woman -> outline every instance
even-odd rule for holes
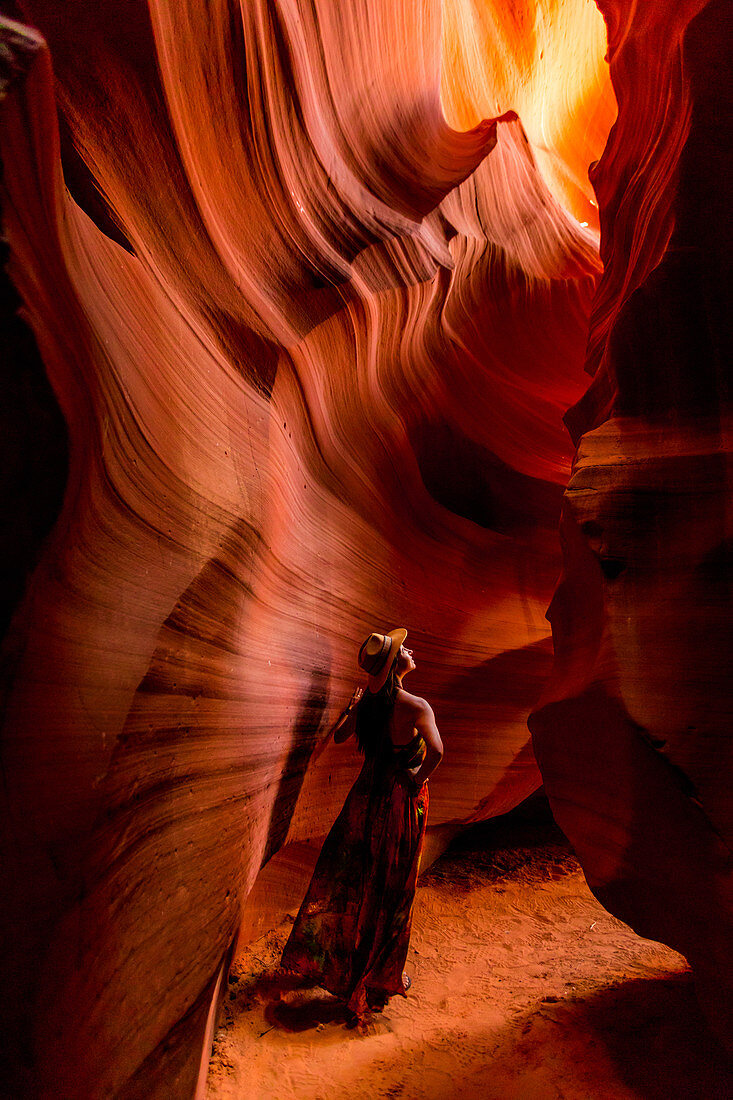
[[[385,634],[372,633],[361,646],[358,665],[369,675],[367,691],[357,688],[333,728],[335,742],[345,742],[354,731],[365,762],[325,843],[282,957],[282,969],[308,977],[346,1002],[354,1022],[362,1022],[371,1010],[381,1010],[393,994],[405,995],[411,983],[403,969],[408,949],[415,889],[428,812],[427,780],[440,762],[444,750],[432,710],[426,701],[404,690],[402,679],[416,667],[411,651],[403,646],[408,631],[400,628]]]

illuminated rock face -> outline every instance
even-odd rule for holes
[[[445,3],[404,0],[254,0],[246,4],[173,0],[76,6],[26,0],[16,6],[50,44],[5,28],[12,79],[0,119],[10,269],[67,426],[69,471],[59,518],[42,546],[5,640],[3,857],[9,883],[0,933],[7,945],[3,1030],[19,1066],[16,1095],[187,1095],[195,1092],[218,988],[257,872],[274,851],[325,835],[359,766],[355,754],[323,737],[355,681],[357,645],[371,629],[405,623],[419,663],[412,682],[435,706],[447,753],[431,793],[431,823],[447,827],[507,811],[540,784],[525,721],[550,669],[551,645],[544,614],[560,565],[556,521],[573,451],[561,415],[586,389],[583,363],[589,310],[600,268],[587,162],[600,154],[615,106],[603,63],[604,24],[587,2]],[[506,64],[485,66],[493,40]]]
[[[554,671],[540,706],[530,720],[536,754],[555,815],[578,852],[591,887],[605,905],[646,937],[661,940],[686,954],[695,971],[698,994],[718,1035],[733,1046],[733,911],[730,708],[731,636],[730,332],[731,234],[726,185],[731,175],[731,66],[728,5],[713,3],[638,6],[632,21],[621,4],[606,4],[612,74],[620,115],[594,177],[601,215],[604,270],[591,320],[589,358],[595,381],[567,419],[580,441],[562,512],[564,571],[550,609],[556,656]]]

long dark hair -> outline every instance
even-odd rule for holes
[[[355,732],[359,750],[366,758],[372,758],[378,755],[381,743],[388,731],[388,726],[399,687],[396,671],[397,665],[397,656],[395,656],[384,685],[376,694],[366,690],[357,705],[355,725]]]

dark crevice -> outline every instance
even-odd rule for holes
[[[91,172],[78,151],[69,127],[62,113],[58,111],[60,146],[60,152],[64,181],[72,198],[103,234],[134,255],[134,248],[118,223],[111,209],[99,188]]]
[[[434,499],[450,511],[488,529],[511,536],[526,534],[538,527],[555,529],[559,520],[563,491],[562,486],[523,474],[507,465],[492,452],[464,434],[455,426],[444,421],[419,424],[410,426],[410,438],[425,487]]]
[[[0,596],[0,638],[5,636],[13,614],[24,594],[28,580],[42,553],[44,542],[60,514],[68,476],[68,440],[66,424],[51,386],[33,334],[18,312],[22,303],[6,271],[9,254],[7,241],[0,241],[0,342],[5,352],[0,359],[0,383],[3,395],[0,434],[0,506],[3,522],[0,528],[0,571],[4,579]]]

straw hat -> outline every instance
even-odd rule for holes
[[[359,651],[358,662],[360,667],[368,676],[368,688],[370,692],[377,693],[385,683],[393,662],[407,635],[407,629],[397,628],[386,634],[372,633],[364,642]]]

